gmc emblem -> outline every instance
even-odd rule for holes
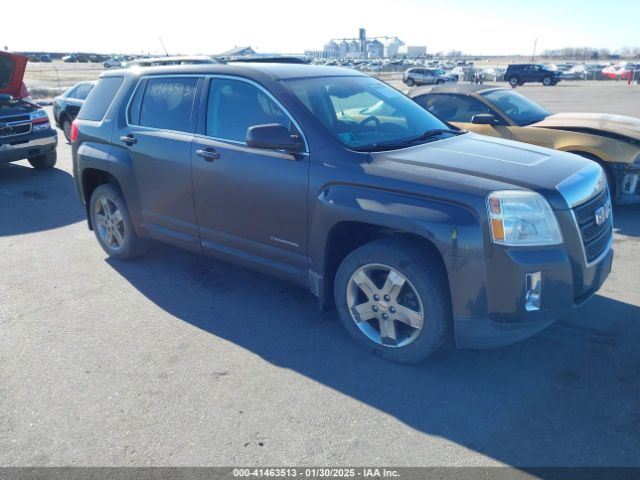
[[[607,221],[610,216],[611,212],[611,206],[608,201],[606,204],[595,211],[595,221],[598,226],[603,225]]]

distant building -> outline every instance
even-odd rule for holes
[[[398,47],[398,56],[405,56],[409,58],[415,58],[427,55],[426,54],[426,50],[427,50],[426,46],[415,46],[403,45]]]
[[[338,54],[339,58],[346,58],[349,51],[349,43],[345,40],[343,40],[339,43],[338,48],[339,49]]]
[[[404,43],[399,38],[384,36],[366,38],[366,29],[362,28],[358,32],[358,37],[354,38],[339,38],[331,40],[325,43],[321,51],[307,51],[306,54],[314,58],[354,59],[377,58],[388,58],[400,56],[420,56],[426,54],[426,47],[406,47]],[[399,49],[404,47],[408,48],[404,52],[400,54]]]
[[[352,40],[349,44],[348,55],[349,57],[354,58],[359,58],[361,55],[360,45],[358,41],[354,40]]]
[[[384,45],[379,41],[374,39],[374,40],[367,42],[367,58],[382,58],[384,55]]]
[[[384,57],[390,58],[398,56],[398,51],[400,47],[406,44],[396,37],[393,38],[385,40],[384,45]]]
[[[217,56],[224,57],[230,57],[239,56],[254,55],[256,54],[255,50],[248,46],[241,47],[235,47],[231,49],[221,53]]]
[[[327,57],[338,57],[339,49],[338,44],[331,40],[324,44],[323,50],[325,53]]]

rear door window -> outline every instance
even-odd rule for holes
[[[174,77],[170,78],[151,78],[147,80],[139,115],[139,125],[147,127],[169,130],[188,132],[192,131],[192,111],[198,82],[197,78],[191,77],[183,78]]]
[[[116,94],[124,81],[124,77],[104,77],[99,80],[95,87],[91,91],[88,96],[77,117],[82,120],[101,121],[104,117]]]

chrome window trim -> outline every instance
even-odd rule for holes
[[[125,122],[127,127],[133,127],[147,129],[157,131],[164,131],[176,133],[193,135],[218,141],[247,147],[246,142],[242,142],[237,140],[215,137],[197,132],[187,132],[179,130],[173,130],[134,124],[130,123],[130,111],[131,105],[140,87],[141,83],[145,80],[160,78],[185,78],[208,79],[219,79],[217,78],[236,80],[251,84],[261,91],[281,109],[299,131],[304,143],[304,151],[296,154],[299,155],[306,155],[310,154],[309,145],[305,134],[299,123],[276,97],[264,87],[253,80],[238,76],[221,74],[190,74],[186,75],[178,74],[168,74],[166,75],[144,75],[139,78],[136,85],[127,102],[125,113]],[[192,108],[192,115],[199,113],[195,105]]]

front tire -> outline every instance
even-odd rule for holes
[[[91,224],[97,239],[102,248],[110,257],[120,260],[127,260],[137,257],[146,251],[147,245],[145,241],[136,235],[126,203],[119,189],[111,184],[104,184],[97,187],[92,193],[89,207]]]
[[[406,82],[406,85],[410,87],[413,87],[415,85],[415,81],[411,78],[409,77]]]
[[[33,168],[40,170],[49,169],[53,168],[57,162],[57,154],[55,150],[54,151],[44,154],[32,157],[27,159]]]
[[[551,86],[553,82],[552,83],[552,78],[549,76],[545,76],[542,81],[543,85],[546,86]]]
[[[350,253],[339,266],[334,283],[334,294],[336,305],[341,321],[351,336],[368,350],[387,360],[399,363],[415,363],[434,353],[444,343],[451,324],[450,296],[446,274],[439,258],[423,247],[402,239],[382,239],[362,246]]]

